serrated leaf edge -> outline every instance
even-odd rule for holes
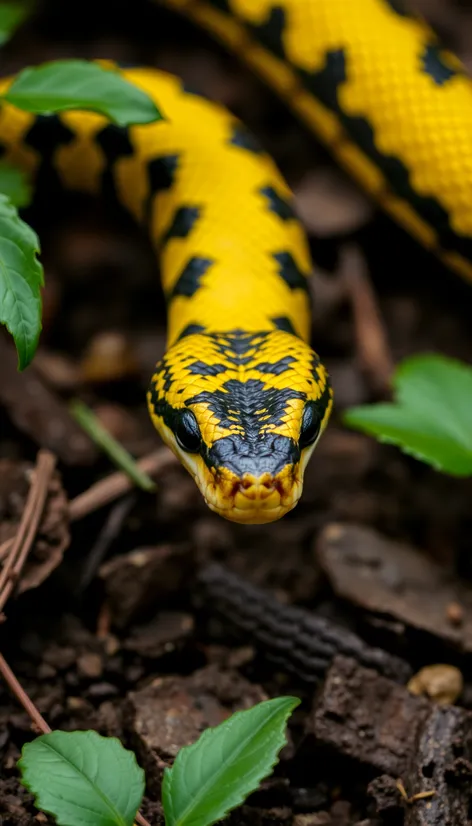
[[[272,762],[262,771],[261,762],[259,768],[254,771],[254,781],[258,783],[270,772],[279,761],[278,754],[287,741],[285,730],[288,719],[291,713],[300,703],[299,698],[290,698],[291,702],[287,702],[287,708],[284,717],[284,730],[279,733],[274,731],[274,737],[280,744]],[[198,749],[207,748],[207,741],[212,739],[214,731],[220,727],[216,726],[205,730],[195,742],[185,748],[187,756]],[[248,791],[239,793],[235,792],[235,801],[230,804],[218,818],[208,820],[205,826],[209,826],[222,818],[231,810],[237,807],[251,793]],[[172,767],[165,769],[163,781],[163,806],[164,804],[164,785],[170,798],[172,783],[173,772],[179,758],[180,751]],[[236,712],[219,726],[225,725],[228,732],[237,724],[241,716],[245,715],[248,709]],[[177,820],[173,814],[172,819],[172,826],[181,826],[185,821],[187,815],[192,807],[191,802]],[[252,732],[235,750],[235,755],[241,753],[253,736]],[[264,721],[264,725],[270,723],[272,718],[281,712],[282,704],[275,708],[273,714]],[[201,789],[204,794],[205,787],[214,782],[214,775]],[[169,826],[167,813],[164,808],[166,823]]]
[[[17,763],[22,773],[21,782],[31,793],[34,797],[36,807],[41,811],[43,811],[53,816],[59,826],[68,826],[52,810],[43,807],[38,799],[40,792],[36,792],[31,786],[26,774],[28,768],[24,762],[26,758],[24,752],[27,747],[40,740],[42,746],[45,746],[71,766],[78,774],[81,774],[80,770],[66,757],[51,746],[41,738],[37,738],[37,740],[31,741],[23,746],[21,757]],[[101,792],[100,787],[97,787],[101,798],[117,816],[115,822],[120,826],[129,826],[129,824],[116,810],[113,804],[109,804],[109,799]],[[82,732],[60,732],[66,734],[95,734],[99,737],[98,733],[91,730]],[[107,737],[103,740],[113,741],[123,748],[125,747],[117,737]],[[133,756],[137,767],[142,771],[137,762],[135,754],[129,750],[125,749],[129,754]],[[92,785],[89,780],[84,774],[85,779]]]

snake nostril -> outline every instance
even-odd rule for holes
[[[256,496],[261,493],[265,496],[267,493],[271,493],[276,487],[276,481],[272,478],[255,479],[251,477],[243,477],[240,481],[236,483],[236,489],[243,493],[248,494],[252,497]]]
[[[275,485],[274,481],[271,479],[267,480],[265,480],[262,484],[262,486],[266,489],[270,491],[274,489]]]

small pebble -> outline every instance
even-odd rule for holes
[[[458,626],[462,625],[464,617],[464,612],[462,607],[459,603],[455,602],[451,602],[447,607],[446,613],[448,621],[454,626]]]
[[[91,678],[97,678],[101,676],[103,672],[103,664],[102,659],[99,654],[91,653],[87,653],[80,656],[77,661],[77,669],[79,674],[84,677]]]
[[[333,822],[329,812],[320,812],[314,813],[298,814],[293,817],[293,826],[332,826]]]
[[[435,664],[423,668],[416,674],[410,680],[407,687],[411,694],[418,695],[426,695],[431,700],[436,703],[442,705],[454,704],[461,694],[463,690],[463,677],[460,671],[456,667],[445,664]]]
[[[84,698],[76,696],[69,696],[67,699],[67,706],[70,711],[78,711],[88,707],[88,703]]]
[[[42,662],[39,666],[37,672],[37,676],[39,680],[49,680],[55,678],[57,675],[57,671],[53,666],[46,662]]]
[[[94,337],[80,364],[80,376],[87,383],[98,383],[122,380],[127,377],[136,375],[138,368],[136,360],[130,344],[123,334],[111,331],[102,333]]]
[[[116,696],[118,693],[118,688],[114,685],[110,683],[106,682],[100,682],[92,684],[88,689],[87,693],[89,697],[103,699],[107,697]]]

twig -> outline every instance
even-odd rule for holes
[[[116,472],[95,484],[71,501],[69,507],[69,514],[71,521],[80,519],[103,506],[108,504],[133,489],[133,484],[125,473]],[[175,458],[167,448],[161,448],[137,462],[140,469],[151,476],[155,476],[177,462]]]
[[[124,521],[129,513],[136,500],[135,495],[131,494],[125,498],[115,503],[108,516],[102,528],[85,561],[82,573],[77,587],[77,591],[82,591],[90,584],[110,545],[119,533]]]
[[[3,542],[0,546],[0,561],[4,559],[8,554],[10,550],[13,540],[14,539],[10,539]]]
[[[0,673],[6,683],[14,695],[23,707],[36,727],[42,734],[46,734],[52,731],[42,716],[17,679],[1,653],[0,654]]]
[[[421,800],[432,798],[436,795],[436,790],[430,790],[419,792],[408,797],[404,784],[401,780],[397,780],[396,786],[401,796],[406,803],[410,805]]]
[[[2,612],[6,602],[12,591],[25,563],[34,541],[43,512],[48,493],[49,483],[55,467],[56,460],[53,454],[44,450],[39,452],[33,479],[16,536],[11,541],[11,545],[0,575],[0,612]],[[4,549],[6,542],[1,548]]]
[[[71,521],[75,521],[110,503],[134,488],[133,484],[127,475],[121,472],[116,472],[96,483],[69,503],[69,517]],[[176,459],[167,448],[162,448],[145,457],[137,463],[141,470],[147,473],[151,476],[155,476],[162,472],[168,467],[176,463]],[[18,539],[18,534],[13,538],[6,541],[0,546],[0,561],[9,555],[14,544]],[[5,601],[1,601],[2,590],[0,584],[0,620]],[[11,577],[17,578],[19,572],[12,571]],[[10,594],[14,584],[14,579],[8,592],[7,599]],[[3,569],[1,577],[5,575],[5,568],[8,564],[8,560]],[[23,520],[27,507],[26,505],[23,516]]]
[[[354,320],[355,334],[358,357],[363,370],[370,381],[374,391],[381,396],[390,395],[391,383],[394,370],[394,362],[388,342],[386,330],[381,315],[375,293],[367,273],[365,264],[360,252],[356,247],[348,246],[344,251],[342,269],[342,276],[347,286],[352,306]]]

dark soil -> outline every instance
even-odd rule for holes
[[[159,66],[180,75],[242,117],[274,156],[292,186],[309,233],[316,266],[313,342],[330,369],[337,399],[336,413],[308,468],[303,499],[297,509],[277,524],[250,528],[226,523],[208,511],[186,472],[174,464],[159,476],[157,495],[134,491],[68,525],[67,503],[114,469],[69,417],[66,402],[78,394],[134,456],[144,456],[160,447],[145,408],[145,392],[152,368],[165,347],[165,316],[156,267],[148,242],[126,220],[87,200],[46,198],[26,216],[40,232],[46,273],[44,332],[34,368],[18,377],[8,337],[0,335],[0,546],[14,536],[25,507],[38,449],[48,447],[58,459],[34,548],[18,593],[6,604],[6,620],[0,627],[0,650],[51,728],[90,729],[116,736],[135,751],[147,774],[147,796],[141,812],[154,824],[161,823],[160,784],[163,768],[204,729],[268,696],[295,693],[303,699],[290,724],[289,742],[274,773],[230,820],[252,826],[448,826],[472,823],[471,709],[472,705],[472,644],[471,481],[449,479],[394,450],[343,428],[339,416],[346,407],[377,398],[382,377],[363,360],[362,323],[355,325],[349,282],[372,284],[393,361],[416,352],[437,351],[472,362],[471,288],[444,270],[366,200],[268,90],[204,34],[150,2],[100,2],[65,3],[47,0],[1,52],[2,75],[41,60],[67,56],[104,57]],[[23,744],[34,736],[30,718],[0,681],[0,825],[18,826],[44,820],[20,785],[16,764]],[[420,0],[416,4],[468,65],[472,66],[472,1]],[[411,675],[427,665],[451,666],[424,678],[418,697],[404,687]]]

